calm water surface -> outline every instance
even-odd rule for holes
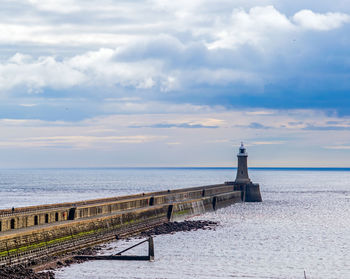
[[[73,279],[88,278],[234,278],[304,278],[304,269],[308,278],[350,278],[350,171],[341,171],[249,170],[252,181],[260,183],[264,203],[238,204],[210,213],[195,217],[195,219],[209,219],[221,223],[215,230],[185,232],[154,237],[156,260],[152,262],[97,261],[72,266],[58,271],[57,278]],[[0,207],[5,208],[47,203],[79,200],[118,195],[217,183],[234,179],[235,170],[221,169],[73,169],[71,170],[0,170]],[[109,249],[101,252],[109,254],[129,246],[139,239],[108,244]],[[140,247],[131,253],[141,254],[147,253],[146,247]]]

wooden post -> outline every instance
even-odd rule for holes
[[[11,257],[9,251],[8,244],[6,240],[5,244],[6,243],[7,254],[9,258],[9,263],[11,266]]]
[[[128,248],[123,250],[123,251],[120,252],[115,255],[120,255],[125,252],[135,247],[136,247],[145,242],[149,240],[145,240]]]
[[[49,254],[48,239],[49,239],[48,234],[48,232],[44,234],[45,236],[45,244],[47,252],[47,254]]]
[[[215,195],[212,200],[212,205],[214,212],[216,210],[217,198]]]
[[[168,221],[170,221],[172,217],[173,211],[173,204],[171,204],[170,206],[169,204],[167,215]]]
[[[16,239],[13,241],[15,241],[16,249],[16,254],[17,260],[19,263],[19,250],[18,252],[19,248],[19,245]]]
[[[78,255],[74,256],[75,259],[79,259],[100,260],[131,260],[146,261],[146,260],[150,261],[154,261],[154,246],[153,239],[154,238],[150,237],[149,238],[138,243],[114,255],[99,255],[95,256],[89,255]],[[140,245],[146,242],[150,243],[149,244],[148,249],[148,256],[144,256],[124,255],[120,255],[123,253],[135,247]]]
[[[75,241],[72,229],[70,229],[71,237],[73,245],[76,246],[76,241]]]
[[[149,259],[150,261],[154,261],[154,244],[152,236],[151,238],[150,236],[148,240],[149,246]]]

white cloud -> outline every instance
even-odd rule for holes
[[[168,142],[165,144],[170,145],[179,145],[182,143],[180,142]]]
[[[26,107],[33,107],[37,106],[37,104],[33,104],[27,103],[26,104],[22,103],[24,104],[19,104],[19,106]]]
[[[20,14],[15,20],[6,16],[0,19],[0,40],[3,45],[15,45],[14,49],[25,47],[31,51],[38,47],[42,50],[50,49],[46,55],[29,55],[25,52],[20,52],[10,57],[2,56],[0,63],[0,92],[13,91],[39,93],[49,89],[61,90],[74,88],[83,90],[99,87],[98,94],[107,90],[118,92],[118,98],[135,94],[143,89],[162,96],[170,92],[187,92],[205,85],[230,88],[231,94],[241,94],[247,92],[254,94],[264,92],[265,84],[273,84],[280,76],[279,68],[281,63],[288,65],[288,69],[299,66],[298,59],[302,60],[299,51],[291,47],[291,39],[299,35],[303,29],[328,30],[339,27],[349,21],[349,15],[338,13],[318,14],[308,10],[302,10],[290,18],[272,5],[254,7],[259,1],[247,3],[223,0],[216,4],[203,0],[189,1],[150,1],[130,3],[129,1],[97,1],[67,0],[61,1],[17,0],[18,3],[29,4],[32,9],[33,19],[29,19],[26,13]],[[291,62],[296,57],[296,66]],[[142,105],[133,103],[130,107]],[[283,72],[286,76],[292,73]]]
[[[331,146],[324,146],[323,148],[327,149],[340,150],[350,150],[350,146],[348,145],[335,145]]]
[[[280,144],[284,144],[287,142],[283,141],[255,141],[251,142],[251,145],[271,145]],[[246,145],[249,146],[249,145],[250,144]]]
[[[28,93],[38,93],[44,88],[63,89],[70,88],[74,86],[80,86],[84,88],[90,86],[111,86],[118,85],[126,87],[131,86],[137,88],[145,89],[154,87],[156,84],[155,80],[166,79],[161,72],[161,63],[156,61],[143,61],[132,63],[118,62],[113,59],[115,51],[111,49],[101,49],[98,51],[90,52],[60,61],[53,57],[40,57],[36,59],[30,56],[17,53],[17,54],[10,58],[4,63],[0,63],[0,91],[7,91],[17,87],[26,89]]]
[[[28,0],[29,3],[39,10],[47,11],[51,11],[61,13],[67,13],[76,12],[80,10],[81,10],[81,6],[77,5],[76,1],[72,0],[62,0],[58,1],[52,0]]]
[[[257,111],[251,111],[245,112],[249,115],[272,115],[276,112],[272,110],[259,110]]]
[[[117,112],[121,114],[157,114],[172,113],[179,114],[190,113],[194,114],[201,113],[209,113],[215,111],[225,111],[225,108],[221,106],[198,105],[182,103],[178,104],[174,104],[161,102],[153,102],[151,101],[147,102],[143,101],[137,102],[128,101],[124,102],[116,101],[111,101],[104,104],[104,111],[108,113],[113,113]]]
[[[54,166],[62,166],[69,161],[75,159],[75,166],[85,166],[87,158],[96,164],[95,158],[101,154],[111,159],[108,164],[113,165],[141,165],[145,162],[151,162],[150,165],[184,165],[184,154],[191,154],[188,165],[203,165],[205,161],[213,165],[232,165],[232,157],[242,140],[250,147],[248,151],[254,161],[253,165],[267,166],[266,157],[273,154],[272,163],[277,166],[282,162],[286,165],[291,165],[310,160],[310,150],[316,150],[313,156],[318,156],[318,164],[327,166],[330,161],[329,155],[338,154],[335,149],[343,150],[345,158],[344,165],[348,162],[348,145],[344,139],[348,136],[348,131],[335,130],[331,132],[320,130],[307,130],[303,129],[307,123],[313,123],[319,125],[326,125],[330,122],[349,123],[349,118],[345,119],[327,115],[320,111],[306,110],[285,111],[271,110],[272,114],[247,114],[247,110],[216,111],[201,111],[193,114],[190,106],[187,111],[171,113],[167,112],[155,114],[138,114],[102,116],[78,122],[64,122],[57,124],[48,121],[28,120],[14,120],[8,119],[0,120],[0,127],[2,134],[0,141],[0,151],[4,154],[9,154],[20,163],[31,165],[33,158],[23,161],[23,148],[40,161],[41,167],[52,158],[48,154],[55,154],[61,163]],[[207,125],[217,125],[217,129],[186,128],[188,129],[166,129],[152,128],[158,123],[189,123]],[[272,127],[268,129],[247,129],[235,125],[248,125],[254,121]],[[304,122],[299,126],[287,127],[288,123],[292,122],[297,123]],[[140,124],[145,127],[136,129],[129,126]],[[338,158],[331,159],[336,163]],[[322,155],[322,150],[327,153]]]
[[[217,39],[213,42],[208,44],[209,49],[220,48],[229,48],[236,47],[243,44],[249,44],[258,47],[264,40],[275,37],[277,33],[294,30],[294,26],[287,17],[272,6],[267,6],[265,7],[256,7],[252,8],[247,12],[242,9],[237,9],[233,10],[231,18],[227,21],[220,23],[217,32]]]
[[[54,57],[40,57],[37,59],[33,59],[27,55],[17,54],[12,57],[6,62],[0,65],[0,91],[10,90],[15,87],[25,87],[29,93],[40,92],[42,88],[47,87],[58,89],[68,88],[82,83],[86,81],[84,74],[71,67],[65,63],[56,61]]]
[[[146,89],[155,86],[155,79],[160,78],[162,63],[157,61],[148,61],[128,62],[130,63],[116,61],[114,58],[117,50],[107,49],[101,49],[98,51],[93,51],[80,55],[74,57],[66,61],[67,65],[84,73],[88,77],[90,85],[101,85],[112,86],[116,84],[126,87],[129,86]]]
[[[240,45],[249,44],[257,47],[266,40],[273,40],[278,33],[290,31],[300,27],[321,30],[327,30],[340,27],[344,23],[348,21],[348,15],[341,13],[331,13],[319,14],[309,10],[302,10],[294,15],[291,20],[284,14],[271,5],[263,6],[256,6],[258,3],[265,5],[271,1],[235,1],[219,0],[214,3],[206,0],[190,1],[139,1],[135,2],[125,1],[93,0],[89,1],[75,0],[63,0],[59,1],[51,0],[18,0],[17,6],[31,7],[31,10],[19,9],[14,22],[13,17],[4,15],[0,22],[0,39],[2,43],[48,45],[58,49],[70,47],[99,48],[103,47],[112,48],[129,45],[136,41],[145,41],[156,38],[160,34],[181,38],[186,33],[186,41],[194,41],[206,45],[210,48],[235,48]]]
[[[38,137],[16,138],[10,139],[12,141],[0,140],[0,147],[6,147],[29,148],[40,148],[49,147],[54,148],[58,147],[75,148],[103,148],[101,149],[107,148],[112,144],[137,144],[164,139],[164,137],[155,136],[147,135],[138,135],[134,136],[52,136]]]
[[[159,59],[147,59],[136,61],[123,61],[117,60],[118,50],[104,48],[97,51],[91,51],[62,60],[49,56],[36,58],[26,55],[18,53],[11,57],[5,62],[0,64],[0,91],[10,91],[16,88],[25,88],[28,93],[40,93],[44,88],[63,89],[74,87],[88,88],[92,86],[109,87],[121,86],[122,87],[131,87],[139,89],[145,89],[158,88],[159,91],[167,92],[181,89],[198,84],[221,85],[226,85],[240,81],[246,83],[261,83],[261,78],[252,73],[245,71],[235,70],[227,68],[220,69],[194,68],[190,70],[180,70],[169,68],[163,60]]]
[[[2,156],[8,158],[23,158],[17,147],[35,148],[46,147],[45,151],[59,147],[70,149],[85,148],[84,154],[89,154],[89,149],[107,147],[125,154],[124,159],[107,154],[122,165],[125,158],[141,158],[143,152],[153,153],[143,158],[148,161],[155,154],[163,157],[165,164],[173,157],[166,152],[171,144],[181,151],[171,155],[195,154],[191,158],[206,161],[207,154],[226,154],[232,143],[238,144],[242,140],[258,145],[270,155],[274,144],[286,142],[291,149],[301,146],[317,148],[335,143],[336,149],[347,149],[348,144],[338,139],[348,138],[348,126],[345,122],[320,112],[275,110],[256,106],[264,103],[268,108],[296,106],[283,101],[285,96],[297,91],[306,95],[295,95],[302,100],[300,107],[314,106],[311,99],[319,93],[308,85],[329,79],[330,87],[347,88],[346,67],[347,29],[339,30],[341,44],[334,47],[330,42],[320,45],[337,34],[326,31],[344,27],[349,20],[349,8],[324,2],[310,4],[310,10],[300,10],[301,1],[241,0],[195,0],[191,1],[151,0],[142,1],[112,0],[7,0],[0,3],[0,90],[3,116],[9,118],[31,117],[41,119],[75,119],[70,122],[47,122],[38,120],[6,119],[0,120],[2,153],[10,148],[15,156]],[[188,129],[160,129],[151,127],[158,123],[189,123]],[[215,129],[190,129],[192,125],[219,126]],[[23,92],[44,92],[39,96],[23,96]],[[238,105],[255,107],[248,110],[233,110]],[[337,88],[321,88],[326,92],[337,92]],[[128,128],[134,123],[145,127],[138,129]],[[339,13],[315,12],[339,9]],[[322,36],[317,32],[317,47],[314,38],[315,31],[322,31]],[[332,78],[342,76],[343,82]],[[244,99],[244,93],[254,97]],[[73,158],[80,158],[75,154],[67,154]],[[86,119],[101,114],[100,118]],[[326,53],[328,59],[319,59]],[[339,124],[326,123],[339,120]],[[257,94],[263,98],[253,99]],[[43,151],[42,157],[49,156]],[[340,100],[335,98],[330,104]],[[130,149],[124,147],[131,143]],[[230,107],[228,112],[223,106]]]
[[[38,126],[43,122],[39,120],[25,119],[11,119],[3,118],[5,119],[0,119],[0,125],[1,127],[8,126],[10,127],[21,126],[21,127],[30,125],[31,126]]]
[[[350,22],[350,15],[342,13],[326,13],[324,14],[316,13],[310,10],[302,10],[298,12],[293,16],[293,21],[298,25],[306,29],[325,31],[335,29],[340,27],[344,24]]]

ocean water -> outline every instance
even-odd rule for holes
[[[307,278],[350,278],[350,171],[322,170],[261,170],[251,169],[249,178],[260,184],[263,199],[263,203],[240,203],[192,218],[220,222],[215,230],[201,230],[189,232],[182,232],[171,235],[161,235],[154,238],[155,248],[155,262],[103,261],[95,261],[78,264],[57,271],[56,276],[63,279],[98,278],[242,278],[304,278],[304,270]],[[228,169],[58,169],[56,170],[0,170],[0,207],[5,208],[47,203],[70,201],[127,194],[218,183],[234,179],[236,170]],[[139,241],[131,239],[130,241],[120,241],[108,244],[102,253],[108,254],[116,252]],[[141,246],[131,253],[140,255],[147,253],[147,246]]]

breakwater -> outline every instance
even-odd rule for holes
[[[115,239],[140,233],[170,221],[177,220],[217,209],[237,202],[262,202],[259,184],[252,183],[248,176],[247,159],[248,155],[242,143],[239,149],[236,181],[221,184],[139,194],[67,203],[52,204],[0,210],[0,266],[22,264],[29,266],[43,263],[48,257],[59,256],[80,249]]]
[[[144,231],[170,220],[176,220],[210,211],[234,203],[250,200],[254,197],[247,195],[249,186],[242,190],[241,186],[230,183],[148,193],[125,196],[83,201],[72,203],[65,203],[18,208],[7,210],[0,210],[1,231],[0,236],[0,265],[14,265],[20,263],[29,265],[37,263],[42,258],[52,255],[58,255],[82,248]]]

